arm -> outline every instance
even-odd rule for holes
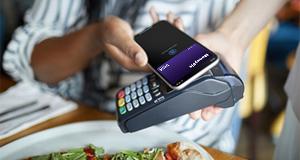
[[[244,52],[254,38],[259,32],[277,12],[284,4],[288,0],[266,0],[262,1],[258,0],[242,0],[230,15],[226,17],[224,21],[218,29],[214,32],[207,34],[199,34],[194,38],[201,43],[205,45],[212,50],[220,54],[223,60],[227,61],[237,72],[239,72],[241,60]]]
[[[99,44],[99,40],[95,33],[95,26],[91,25],[61,37],[53,37],[45,40],[35,46],[32,53],[31,60],[31,65],[33,69],[35,75],[38,80],[48,83],[52,84],[71,76],[85,68],[89,62],[89,61],[103,51]]]
[[[242,0],[237,6],[233,12],[227,17],[221,26],[214,32],[207,34],[200,34],[196,35],[195,39],[205,46],[219,54],[221,58],[229,63],[233,69],[234,69],[238,72],[240,68],[240,65],[242,58],[244,52],[252,40],[269,20],[273,16],[277,13],[277,12],[284,4],[288,0]],[[222,109],[216,106],[209,106],[205,108],[191,113],[190,114],[191,118],[196,119],[201,118],[205,120],[209,120],[221,111]],[[150,8],[150,13],[152,20],[155,22],[159,20],[159,17],[154,8]],[[175,16],[171,12],[167,17],[168,21],[173,21]],[[175,22],[181,25],[180,29],[182,26],[182,22],[179,17]]]
[[[247,48],[250,43],[259,32],[268,22],[279,10],[288,0],[266,0],[260,1],[262,0],[242,0],[238,5],[231,15],[228,16],[218,30],[223,33],[234,41],[240,46],[244,49]]]
[[[207,34],[198,34],[195,39],[217,53],[219,53],[220,57],[233,67],[232,68],[239,72],[240,67],[243,55],[244,52],[254,38],[259,32],[277,12],[284,4],[288,0],[242,0],[235,9],[230,15],[226,17],[222,25],[214,32]],[[202,119],[206,120],[210,119],[220,112],[221,109],[216,106],[210,106],[204,109],[194,112],[190,114],[193,119],[197,119],[201,117]]]
[[[70,28],[77,21],[80,16],[84,16],[84,8],[80,5],[83,0],[74,1],[70,0],[61,1],[59,0],[36,0],[33,5],[26,13],[24,17],[25,24],[19,27],[15,31],[13,37],[8,46],[4,54],[3,62],[3,66],[6,71],[16,80],[25,80],[34,81],[34,78],[41,79],[40,73],[35,73],[36,66],[34,67],[31,66],[31,62],[32,56],[36,46],[42,42],[48,39],[59,39],[53,37],[63,37],[66,33],[66,29]],[[48,48],[42,52],[47,52],[49,48]],[[37,55],[35,52],[34,57]]]
[[[147,57],[144,51],[133,39],[133,31],[128,23],[116,17],[108,17],[104,20],[87,26],[79,30],[63,36],[55,38],[50,38],[43,41],[35,46],[31,60],[32,67],[37,77],[42,81],[49,83],[55,83],[68,77],[85,68],[90,61],[101,52],[105,52],[125,68],[131,70],[147,70],[146,64],[147,62]]]
[[[28,80],[32,81],[36,78],[41,81],[50,84],[54,84],[69,77],[85,68],[90,61],[102,51],[107,53],[124,67],[130,69],[145,70],[147,59],[145,52],[142,49],[133,39],[133,31],[128,23],[116,17],[108,17],[104,20],[84,27],[76,31],[70,33],[66,33],[70,27],[74,26],[80,17],[86,16],[83,0],[79,1],[66,0],[62,1],[58,0],[41,0],[36,1],[25,17],[26,24],[18,28],[15,32],[13,40],[10,43],[4,55],[4,67],[9,74],[17,80]]]

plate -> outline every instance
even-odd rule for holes
[[[11,159],[9,160],[19,159],[35,155],[46,154],[52,152],[62,151],[68,149],[86,146],[86,145],[91,144],[98,146],[102,146],[105,150],[106,153],[113,153],[125,150],[141,151],[145,148],[154,147],[163,147],[167,144],[172,143],[177,141],[188,142],[197,148],[204,158],[208,160],[212,160],[212,157],[200,146],[176,133],[157,127],[151,127],[147,129],[133,133],[129,133],[125,134],[121,132],[117,125],[117,121],[88,121],[86,122],[82,122],[69,124],[49,129],[24,137],[8,144],[0,148],[0,159]]]

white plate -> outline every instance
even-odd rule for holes
[[[198,145],[177,134],[158,127],[152,127],[135,133],[123,134],[118,127],[116,121],[89,121],[87,122],[83,122],[70,124],[57,127],[36,133],[25,137],[8,144],[0,148],[0,159],[14,160],[35,155],[46,154],[46,153],[60,151],[73,148],[87,146],[85,145],[92,144],[104,147],[106,153],[114,153],[123,150],[130,150],[139,151],[149,147],[157,147],[166,146],[166,144],[175,142],[176,141],[183,141],[191,143],[198,149],[205,159],[212,160],[211,156],[202,148]]]

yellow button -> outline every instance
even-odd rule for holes
[[[124,98],[122,98],[118,100],[118,106],[120,107],[125,105],[125,102]]]

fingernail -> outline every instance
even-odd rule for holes
[[[140,52],[136,54],[135,57],[135,63],[141,66],[144,66],[146,63],[147,59],[144,55],[144,54]]]

